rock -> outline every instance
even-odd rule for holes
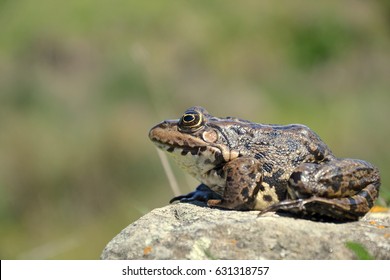
[[[354,242],[363,246],[374,259],[390,259],[390,213],[369,213],[359,221],[339,224],[319,222],[283,216],[272,213],[257,217],[258,211],[243,212],[214,209],[186,203],[179,203],[156,209],[147,214],[121,231],[105,248],[101,256],[102,259],[357,259],[355,252],[347,248],[346,242]]]

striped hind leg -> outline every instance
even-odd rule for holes
[[[280,210],[307,217],[325,217],[332,220],[341,221],[354,221],[365,215],[372,207],[376,198],[378,197],[379,189],[378,185],[371,184],[367,186],[357,194],[350,197],[340,198],[334,198],[312,197],[305,199],[286,200],[272,205],[260,213],[261,214],[272,211],[280,211]]]
[[[335,159],[331,161],[319,163],[304,163],[297,167],[290,177],[288,189],[288,199],[275,204],[264,210],[263,212],[282,210],[298,214],[308,215],[323,216],[337,220],[356,220],[364,215],[370,210],[379,194],[380,178],[378,169],[369,163],[361,160],[349,159]]]

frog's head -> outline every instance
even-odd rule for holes
[[[239,153],[232,149],[227,135],[226,128],[229,124],[225,122],[229,119],[221,119],[211,116],[203,107],[192,107],[187,109],[180,119],[170,120],[163,121],[152,128],[149,133],[149,137],[155,144],[159,148],[170,153],[178,164],[192,175],[198,177],[230,160],[238,157]]]

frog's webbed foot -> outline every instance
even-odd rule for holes
[[[175,201],[186,202],[197,201],[201,201],[206,202],[210,200],[219,200],[222,198],[218,194],[214,192],[207,186],[203,184],[200,184],[196,189],[196,190],[185,195],[176,196],[169,201],[169,203],[173,203]]]

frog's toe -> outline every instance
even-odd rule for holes
[[[177,196],[171,199],[169,203],[173,203],[175,201],[185,202],[200,201],[206,202],[210,200],[220,200],[221,198],[218,194],[210,190],[207,186],[202,184],[196,190],[185,195],[183,195]]]
[[[176,201],[185,202],[199,201],[206,202],[220,197],[215,195],[217,194],[215,194],[208,192],[203,192],[195,191],[185,195],[182,195],[172,198],[169,203],[172,203]]]
[[[258,216],[260,216],[268,212],[276,212],[280,210],[289,211],[287,210],[298,211],[303,211],[305,202],[303,199],[298,199],[296,200],[287,200],[277,203],[271,205],[264,209],[259,212]]]
[[[172,198],[169,202],[170,204],[176,201],[184,202],[188,202],[191,201],[196,200],[194,194],[196,192],[191,192],[191,193],[184,195],[177,196]]]
[[[218,207],[222,204],[222,200],[220,199],[211,199],[207,201],[207,205],[210,207]]]

